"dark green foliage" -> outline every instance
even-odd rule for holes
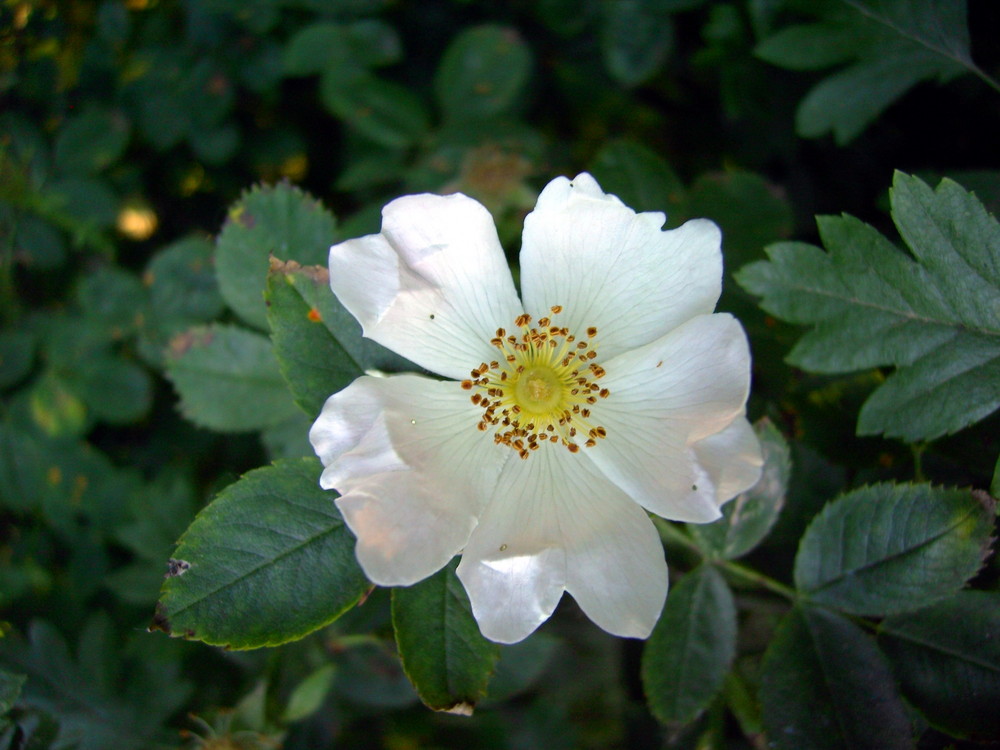
[[[314,458],[282,462],[250,473],[222,493],[202,511],[181,538],[167,567],[168,571],[152,626],[172,635],[240,649],[274,645],[298,639],[337,618],[343,611],[356,603],[368,585],[353,556],[353,540],[329,495],[318,487],[319,464]]]
[[[480,633],[464,589],[453,572],[458,563],[452,563],[433,576],[410,587],[394,589],[392,607],[396,639],[404,669],[424,702],[432,709],[470,715],[475,705],[486,693],[486,688],[500,653],[500,647],[484,638]]]
[[[1000,495],[1000,161],[997,156],[999,10],[991,0],[540,0],[532,2],[339,0],[5,3],[0,32],[0,749],[455,747],[595,750],[610,747],[938,748],[999,740],[1000,671],[995,496]],[[567,596],[552,619],[526,641],[502,648],[483,640],[452,567],[392,593],[368,586],[332,492],[322,490],[307,431],[327,398],[367,371],[408,372],[418,368],[366,338],[330,290],[325,266],[331,244],[379,230],[381,206],[404,193],[464,191],[491,210],[515,276],[523,219],[548,179],[587,170],[632,209],[666,213],[666,227],[707,216],[723,229],[724,273],[721,306],[744,323],[753,355],[753,389],[746,409],[764,446],[764,481],[723,506],[714,525],[659,525],[673,583],[660,623],[646,645],[611,638],[589,622]],[[475,712],[472,719],[429,711],[427,707]]]
[[[993,302],[1000,293],[1000,268],[995,249],[1000,243],[1000,225],[973,196],[948,179],[934,191],[918,179],[897,172],[891,194],[893,219],[916,260],[902,253],[870,226],[850,216],[819,218],[819,231],[830,252],[802,243],[781,243],[768,247],[770,261],[755,263],[741,270],[737,278],[747,290],[763,296],[762,306],[769,312],[792,323],[815,325],[787,357],[791,363],[815,372],[846,372],[893,364],[899,369],[866,402],[858,418],[858,434],[883,433],[913,441],[951,434],[1000,408],[1000,313]]]
[[[898,485],[883,484],[860,488],[827,505],[811,524],[802,538],[795,564],[796,586],[813,601],[854,614],[881,616],[918,609],[956,591],[980,569],[991,545],[996,503],[985,493],[935,488],[928,485]]]
[[[689,572],[671,591],[663,613],[643,652],[642,679],[650,709],[659,720],[666,723],[688,723],[707,707],[718,692],[733,660],[736,644],[736,609],[731,592],[719,573],[708,564]]]
[[[888,663],[876,647],[874,640],[848,619],[824,609],[803,607],[793,609],[783,620],[776,632],[763,664],[761,691],[764,727],[775,746],[791,750],[805,747],[834,750],[853,748],[888,750],[914,748],[908,718]]]

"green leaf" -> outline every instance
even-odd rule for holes
[[[790,352],[788,362],[812,372],[841,373],[882,366],[897,366],[897,371],[876,390],[862,408],[858,425],[859,435],[881,433],[913,442],[952,433],[981,419],[1000,407],[1000,307],[993,303],[1000,293],[1000,227],[974,196],[947,178],[933,191],[917,178],[896,172],[891,198],[893,219],[916,260],[898,250],[873,228],[849,216],[818,218],[820,234],[829,252],[804,243],[779,243],[766,249],[770,260],[750,264],[739,271],[736,278],[746,290],[764,297],[760,305],[771,314],[793,323],[815,325]]]
[[[60,211],[60,221],[74,232],[74,241],[78,244],[100,244],[100,240],[95,239],[94,232],[99,229],[110,227],[114,224],[118,214],[119,200],[106,181],[100,178],[90,177],[70,176],[47,184],[47,191]]]
[[[16,384],[29,373],[33,365],[37,346],[37,337],[32,331],[6,330],[0,333],[0,388],[6,388]]]
[[[425,704],[436,710],[468,715],[485,692],[500,653],[500,647],[484,638],[472,613],[467,594],[454,572],[458,562],[454,561],[436,574],[412,586],[392,589],[392,619],[403,668]]]
[[[33,271],[48,271],[62,266],[67,258],[66,244],[63,235],[51,224],[35,216],[27,215],[20,219],[14,231],[15,241],[15,257],[18,263]]]
[[[74,437],[82,435],[90,426],[87,407],[75,391],[65,379],[52,371],[48,371],[33,383],[30,390],[29,403],[31,416],[35,424],[49,437]]]
[[[302,28],[290,40],[284,52],[284,69],[287,74],[296,76],[307,75],[328,71],[345,81],[362,73],[368,67],[389,65],[399,60],[402,53],[401,45],[398,35],[392,27],[376,19],[363,19],[347,24],[322,21]]]
[[[904,2],[887,2],[883,0],[845,0],[846,7],[835,4],[819,5],[820,22],[786,28],[762,41],[755,51],[759,56],[776,65],[796,70],[821,68],[852,61],[849,66],[823,80],[800,103],[796,118],[797,131],[804,137],[816,137],[832,132],[840,146],[851,141],[897,99],[919,82],[932,79],[944,82],[958,75],[977,70],[970,59],[965,0],[908,0]]]
[[[832,612],[807,607],[792,609],[780,624],[764,658],[760,693],[764,724],[770,746],[782,750],[908,750],[914,747],[909,722],[889,666],[870,636],[848,620]]]
[[[377,144],[392,148],[406,148],[420,140],[428,131],[430,118],[420,98],[408,87],[366,73],[346,81],[339,76],[324,74],[320,83],[320,100],[329,111]]]
[[[452,122],[490,119],[509,112],[518,105],[531,75],[532,63],[531,51],[514,28],[496,25],[483,25],[465,29],[452,40],[442,58],[434,79],[434,90],[446,119]]]
[[[266,311],[263,298],[270,254],[286,261],[292,259],[305,264],[326,264],[329,246],[335,241],[335,219],[311,196],[283,182],[275,187],[260,186],[248,191],[230,208],[227,221],[217,240],[216,271],[221,293],[228,305],[248,323],[262,329],[267,327]]]
[[[418,369],[402,358],[372,341],[361,337],[361,327],[354,318],[339,302],[330,289],[328,270],[324,267],[302,267],[297,264],[276,264],[269,277],[267,296],[269,322],[271,326],[275,352],[282,372],[297,402],[310,417],[316,416],[329,396],[337,392],[369,369],[394,371]]]
[[[0,659],[28,676],[19,703],[48,711],[58,718],[58,741],[54,747],[71,747],[77,750],[106,750],[112,748],[143,750],[168,741],[162,725],[178,710],[190,694],[191,684],[179,677],[179,661],[154,663],[146,645],[139,643],[128,644],[131,648],[123,648],[113,631],[108,616],[101,610],[81,628],[75,659],[63,637],[50,623],[34,621],[29,630],[30,642],[7,636],[0,644]]]
[[[667,162],[652,150],[638,143],[626,140],[615,140],[604,146],[591,162],[590,170],[605,191],[618,197],[627,205],[638,211],[659,211],[668,213],[668,224],[677,225],[677,217],[673,216],[685,202],[685,190],[682,182]]]
[[[711,172],[699,176],[691,186],[689,192],[688,215],[707,217],[717,222],[723,230],[723,244],[727,264],[734,264],[738,259],[759,257],[761,248],[778,238],[789,236],[793,228],[793,216],[791,207],[780,189],[755,173],[739,170]]]
[[[318,482],[321,466],[315,458],[279,461],[272,466],[254,470],[221,492],[197,517],[181,538],[173,555],[172,572],[164,584],[152,627],[177,636],[235,649],[248,649],[294,641],[333,621],[360,599],[368,584],[354,556],[354,539],[336,508],[333,493],[320,489]]]
[[[92,174],[98,172],[116,162],[122,155],[128,143],[130,132],[130,123],[121,113],[97,108],[89,108],[67,121],[58,134],[55,145],[55,165],[61,170],[68,173]]]
[[[282,718],[284,722],[291,723],[304,719],[316,712],[322,705],[332,686],[335,675],[335,667],[331,664],[327,664],[316,670],[297,685],[290,697]]]
[[[76,299],[85,316],[92,319],[104,329],[109,340],[119,340],[134,331],[145,312],[147,293],[139,279],[134,275],[122,269],[112,266],[105,266],[85,276],[80,282],[76,290]]]
[[[21,693],[21,689],[27,679],[27,675],[15,674],[6,670],[0,669],[0,716],[4,715],[13,707]]]
[[[331,67],[339,67],[354,74],[360,73],[363,69],[352,57],[346,27],[342,24],[323,21],[303,27],[293,35],[284,51],[283,66],[287,75],[298,76],[315,74]]]
[[[767,535],[774,525],[783,506],[792,468],[790,449],[783,436],[770,420],[766,418],[755,423],[754,430],[761,443],[764,459],[762,477],[757,484],[722,507],[723,517],[710,524],[689,524],[687,527],[695,541],[707,552],[728,559],[735,559],[752,551]]]
[[[893,666],[904,694],[933,724],[949,734],[983,740],[994,740],[1000,736],[1000,714],[995,710],[1000,703],[1000,601],[999,593],[967,590],[919,611],[884,619],[880,627],[879,641]]]
[[[720,690],[735,654],[736,638],[736,610],[731,591],[717,571],[709,565],[703,565],[688,574],[669,593],[664,610],[644,649],[641,670],[643,684],[650,709],[656,718],[663,723],[688,723],[704,710]]]
[[[674,47],[674,28],[670,17],[657,7],[658,3],[647,0],[614,0],[603,4],[603,16],[600,32],[601,51],[607,70],[614,79],[626,86],[636,86],[649,80],[659,72]]]
[[[148,413],[152,405],[152,381],[146,370],[131,362],[118,357],[106,356],[94,356],[81,362],[76,370],[66,375],[66,383],[82,400],[94,418],[112,424],[127,424],[137,422]]]
[[[979,570],[992,542],[995,502],[985,492],[938,488],[925,484],[898,485],[886,483],[868,486],[849,493],[832,502],[813,520],[801,541],[795,563],[795,585],[813,601],[858,615],[881,616],[914,610],[954,593]]]
[[[171,344],[166,373],[180,395],[180,411],[194,423],[214,430],[228,432],[252,431],[279,424],[297,413],[275,359],[270,342],[262,335],[233,326],[216,325],[203,328],[196,328],[175,337]]]
[[[173,243],[156,253],[146,268],[143,279],[149,290],[150,313],[156,326],[166,333],[175,333],[197,324],[210,322],[221,313],[224,305],[213,268],[212,245],[202,237],[192,236]]]
[[[1000,455],[998,458],[994,470],[990,491],[993,497],[996,498],[1000,497]]]

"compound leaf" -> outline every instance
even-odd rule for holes
[[[811,372],[842,373],[892,365],[898,369],[873,393],[861,410],[857,433],[864,435],[881,433],[913,442],[950,434],[986,417],[1000,406],[1000,230],[1000,226],[975,197],[947,178],[934,191],[919,179],[897,172],[891,193],[892,217],[915,258],[901,252],[876,230],[850,216],[818,218],[820,234],[829,252],[801,242],[778,243],[766,249],[770,259],[750,264],[739,271],[736,278],[746,290],[762,296],[761,307],[788,322],[815,326],[791,350],[787,361]]]

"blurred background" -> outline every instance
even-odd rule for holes
[[[321,201],[335,218],[329,242],[378,230],[380,207],[399,194],[428,191],[468,193],[490,208],[514,264],[523,217],[548,179],[587,170],[634,209],[666,212],[670,227],[697,215],[722,225],[728,279],[722,307],[738,313],[751,335],[756,364],[751,416],[769,415],[791,441],[795,470],[786,514],[754,563],[783,577],[808,518],[843,485],[913,475],[915,460],[937,482],[989,486],[1000,433],[996,416],[918,456],[896,442],[854,436],[854,414],[881,376],[878,372],[834,380],[804,375],[781,362],[797,332],[765,316],[728,276],[779,239],[816,240],[814,214],[849,212],[894,237],[886,191],[897,168],[929,179],[950,175],[996,211],[1000,204],[1000,97],[976,71],[1000,72],[1000,3],[968,1],[971,63],[946,56],[925,57],[839,0],[101,0],[4,0],[0,8],[0,666],[0,707],[0,747],[63,748],[535,748],[754,747],[753,701],[739,723],[718,707],[687,728],[661,728],[645,707],[638,671],[641,645],[600,633],[565,599],[555,618],[528,642],[504,649],[489,695],[471,719],[433,713],[421,706],[393,654],[387,591],[379,591],[328,629],[281,649],[233,653],[146,632],[173,544],[205,502],[244,472],[278,457],[307,455],[309,416],[291,409],[249,429],[207,430],[187,419],[164,372],[177,336],[196,324],[230,320],[213,269],[213,238],[246,188],[288,180]],[[780,613],[764,600],[741,631],[740,653],[753,668]]]

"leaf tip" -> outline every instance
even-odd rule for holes
[[[157,602],[152,620],[147,627],[147,632],[161,631],[169,636],[173,636],[173,630],[165,609],[162,602]]]

